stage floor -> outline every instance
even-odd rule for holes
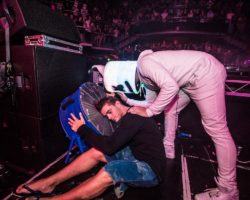
[[[176,142],[177,158],[173,160],[167,159],[166,180],[162,187],[167,200],[179,200],[183,199],[186,200],[193,199],[194,194],[201,192],[206,189],[215,187],[214,177],[217,175],[217,164],[213,146],[212,144],[196,138],[178,138]],[[237,166],[237,180],[239,185],[240,195],[240,200],[250,200],[250,193],[248,186],[250,183],[250,151],[245,147],[241,148],[239,147]],[[11,192],[18,184],[35,180],[50,175],[64,166],[65,154],[63,154],[42,170],[31,177],[26,176],[25,178],[20,175],[15,174],[16,179],[10,187],[5,188],[4,195],[3,200],[12,200],[19,199],[10,194]],[[161,188],[159,186],[152,188],[129,188],[122,199],[123,200],[145,200],[160,199],[159,195]],[[88,173],[76,177],[58,186],[56,190],[57,193],[62,193],[69,190],[97,172],[102,165],[98,166]],[[115,200],[117,199],[115,195],[112,186],[107,191],[95,200]],[[76,152],[73,152],[73,156],[76,156]]]

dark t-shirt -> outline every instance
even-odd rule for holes
[[[112,136],[104,136],[96,134],[93,134],[91,130],[87,126],[83,126],[79,128],[78,133],[83,139],[87,145],[92,146],[96,148],[105,154],[110,155],[115,153],[128,145],[130,147],[132,152],[136,159],[140,161],[144,161],[149,164],[158,177],[159,181],[163,180],[165,165],[166,161],[164,148],[162,139],[162,135],[158,129],[157,125],[153,119],[127,113],[120,121],[118,126]]]

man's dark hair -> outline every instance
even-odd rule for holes
[[[108,104],[109,105],[115,105],[115,104],[118,100],[117,98],[110,96],[106,97],[105,97],[98,102],[95,106],[98,111],[100,112],[101,110],[104,106],[104,105]]]

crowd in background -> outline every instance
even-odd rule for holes
[[[172,25],[174,31],[179,31],[184,24],[191,24],[190,27],[197,28],[196,24],[200,24],[206,27],[210,31],[209,24],[212,24],[214,31],[221,31],[221,27],[226,27],[224,34],[230,35],[244,42],[249,40],[249,36],[250,2],[246,0],[153,0],[107,0],[103,1],[93,0],[42,0],[50,6],[53,11],[58,11],[71,18],[79,29],[81,34],[81,38],[82,42],[90,42],[96,46],[108,46],[117,47],[120,42],[134,35],[137,28],[143,32],[148,31],[155,25],[158,31],[162,28],[162,31],[168,31],[170,26],[165,25]],[[136,59],[137,53],[144,49],[150,48],[154,50],[171,49],[188,49],[205,51],[214,55],[218,58],[225,64],[233,64],[237,65],[240,61],[239,52],[244,49],[239,48],[234,48],[220,44],[214,41],[181,41],[177,39],[166,40],[164,38],[159,41],[147,41],[131,43],[118,50],[117,54],[120,58],[127,59]]]
[[[140,43],[136,43],[131,45],[126,46],[120,53],[120,57],[123,59],[132,59],[130,60],[136,59],[141,51],[147,49],[152,49],[153,51],[166,50],[191,50],[204,51],[213,55],[226,65],[236,66],[241,65],[242,65],[246,55],[242,54],[243,53],[239,50],[241,49],[234,48],[229,45],[226,46],[217,42],[209,41],[198,41],[198,40],[190,42],[191,41],[186,41],[175,39],[171,40],[163,40],[151,42],[148,42],[144,41]]]
[[[232,34],[236,32],[244,32],[247,26],[247,20],[250,14],[250,4],[248,1],[238,0],[157,0],[153,1],[149,0],[119,0],[115,1],[109,0],[104,1],[92,0],[50,0],[50,6],[52,10],[56,10],[71,18],[82,32],[82,40],[84,41],[89,39],[89,32],[96,36],[92,38],[97,45],[102,45],[108,37],[113,37],[117,39],[127,38],[129,35],[133,26],[149,22],[159,22],[163,23],[186,22],[208,23],[212,21],[219,21],[228,25],[228,33]]]

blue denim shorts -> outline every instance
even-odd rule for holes
[[[108,162],[104,167],[105,171],[109,173],[113,180],[114,184],[120,183],[124,183],[127,185],[137,187],[152,187],[158,184],[158,180],[156,175],[149,165],[145,162],[136,160],[131,151],[129,147],[126,147],[118,152],[112,156],[106,156],[106,158]]]

